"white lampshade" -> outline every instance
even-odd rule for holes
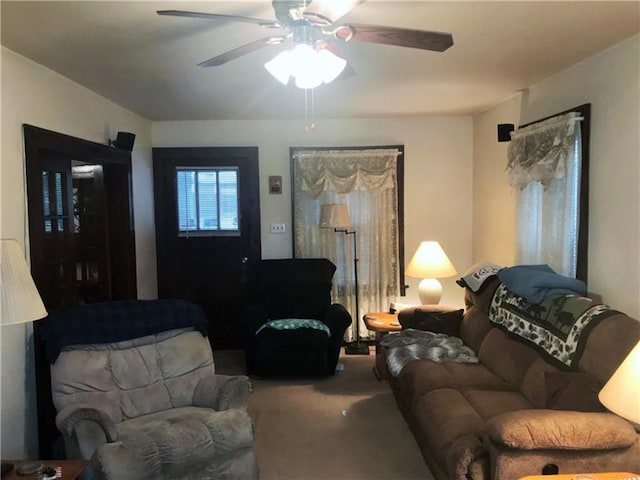
[[[438,241],[423,241],[412,258],[406,270],[406,275],[418,278],[443,278],[453,276],[457,274],[456,270],[440,245]]]
[[[30,273],[23,254],[17,241],[13,239],[0,239],[0,245],[1,253],[0,274],[1,281],[0,286],[1,313],[0,322],[3,326],[33,321],[45,317],[47,313]]]
[[[349,211],[347,204],[326,204],[321,206],[321,211],[319,224],[320,228],[350,228],[351,226]]]
[[[598,397],[602,404],[612,412],[619,415],[637,425],[640,425],[640,341],[631,351],[599,393]]]
[[[317,52],[317,59],[322,80],[326,84],[330,83],[334,80],[342,73],[347,64],[346,60],[338,56],[326,49],[322,49]]]
[[[442,293],[442,287],[440,283],[437,279],[454,276],[457,273],[455,268],[440,245],[437,241],[422,241],[406,269],[405,274],[410,277],[423,278],[419,285],[419,297],[422,304],[435,304],[439,303]]]
[[[264,66],[271,75],[284,85],[288,84],[290,77],[290,70],[291,52],[287,50],[282,52],[272,59],[264,64]]]

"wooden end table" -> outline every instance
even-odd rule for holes
[[[52,468],[61,467],[62,471],[62,476],[55,479],[58,480],[74,480],[78,478],[88,463],[86,460],[81,460],[41,460],[43,467],[50,467]],[[29,474],[31,475],[18,475],[17,470],[18,466],[28,460],[2,460],[13,463],[14,467],[11,471],[2,476],[2,480],[34,480],[38,478],[37,473]]]
[[[380,342],[384,336],[391,332],[400,331],[402,328],[399,322],[397,313],[381,312],[367,312],[363,318],[364,322],[369,331],[375,331],[375,362],[373,370],[376,377],[380,382],[389,376],[384,355]]]
[[[594,480],[634,480],[640,478],[640,475],[627,472],[606,472],[601,473],[577,474],[540,475],[536,475],[522,477],[518,480],[580,480],[588,478],[592,478]]]

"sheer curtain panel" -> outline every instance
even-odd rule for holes
[[[516,217],[517,242],[516,261],[520,264],[548,264],[559,274],[575,277],[577,269],[581,163],[582,159],[580,115],[576,112],[570,112],[521,128],[513,134],[508,150],[508,162],[507,169],[510,185],[518,189]]]
[[[335,203],[347,203],[350,214],[352,229],[357,230],[357,241],[360,312],[387,310],[390,302],[398,295],[400,280],[399,247],[398,182],[397,174],[398,156],[402,152],[397,148],[373,148],[369,149],[330,149],[324,150],[292,149],[294,221],[294,257],[305,258],[324,257],[334,262],[337,266],[332,293],[333,301],[343,304],[355,316],[355,285],[352,241],[330,229],[319,229],[320,206],[324,204]],[[361,318],[354,320],[360,322],[361,336],[370,336]],[[347,341],[354,341],[352,329],[347,330]]]

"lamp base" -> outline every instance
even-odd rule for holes
[[[350,343],[345,346],[345,354],[350,355],[369,355],[369,347],[367,343],[358,340]]]
[[[421,304],[426,305],[439,304],[442,294],[442,286],[440,282],[436,279],[424,279],[420,281],[418,288],[418,293]]]

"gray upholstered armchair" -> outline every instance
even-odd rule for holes
[[[256,479],[258,475],[253,448],[253,424],[245,409],[250,391],[250,383],[248,377],[216,375],[209,341],[202,333],[205,324],[200,308],[182,300],[113,302],[77,307],[53,314],[46,320],[45,343],[50,358],[53,401],[57,411],[56,424],[64,439],[67,458],[83,458],[91,461],[84,478],[123,480],[166,479]],[[97,342],[100,337],[108,341]]]

